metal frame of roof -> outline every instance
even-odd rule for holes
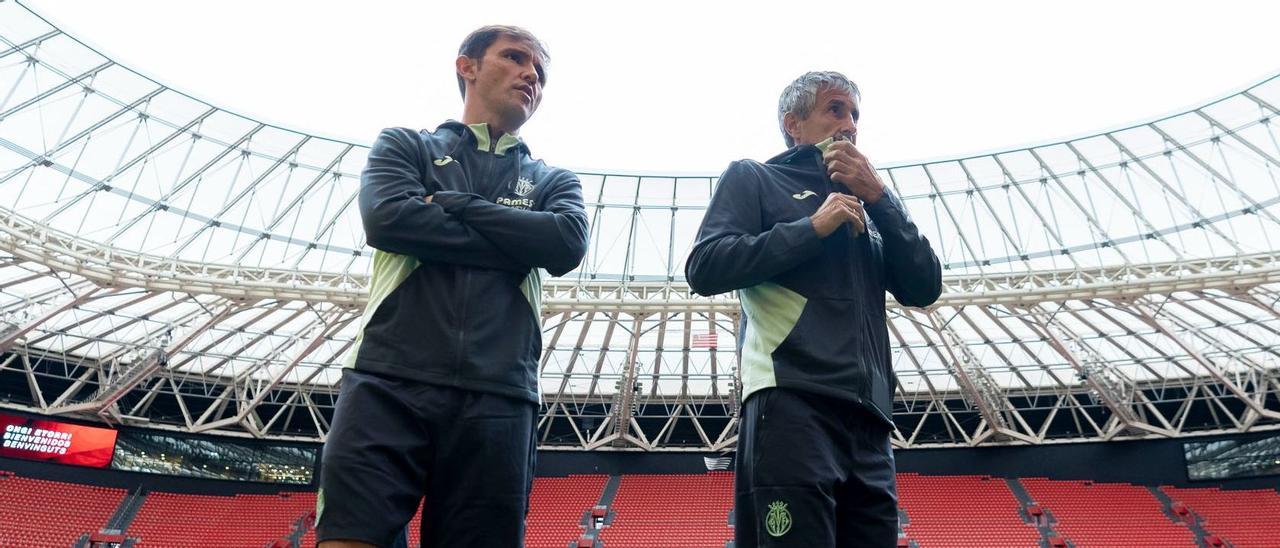
[[[108,59],[14,1],[0,6],[0,405],[34,412],[221,435],[324,440],[340,373],[338,362],[353,343],[371,264],[354,201],[367,146],[308,135],[239,116],[168,87]],[[1053,443],[1264,430],[1280,426],[1280,140],[1276,129],[1279,74],[1230,95],[1160,119],[1066,141],[880,169],[944,261],[944,295],[927,310],[889,304],[897,388],[895,444],[900,447]],[[683,278],[683,264],[717,177],[580,173],[591,224],[591,250],[578,270],[545,284],[540,435],[543,448],[574,450],[729,450],[735,445],[739,387],[735,339],[740,306],[732,295],[693,296]]]

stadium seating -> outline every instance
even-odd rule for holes
[[[726,520],[733,505],[733,474],[726,472],[711,472],[706,474],[686,475],[628,475],[623,477],[616,496],[611,506],[614,516],[612,524],[601,531],[600,537],[606,548],[724,548],[726,541],[733,539],[733,531]]]
[[[903,529],[907,540],[914,541],[920,548],[941,547],[997,546],[1008,547],[1040,547],[1040,532],[1032,525],[1027,523],[1019,512],[1020,504],[1003,479],[984,476],[923,476],[911,473],[898,474],[899,507],[906,512],[909,522]]]
[[[303,523],[305,530],[304,534],[302,535],[300,545],[306,548],[310,548],[315,546],[317,541],[314,526],[316,516],[314,510],[311,513],[307,514]]]
[[[95,532],[105,525],[127,493],[124,489],[106,488],[28,478],[5,473],[0,475],[0,512],[0,546],[7,548],[46,548],[52,546],[70,546],[82,534]]]
[[[1041,546],[1041,532],[1027,520],[1035,507],[1055,520],[1049,544],[1082,548],[1097,546],[1197,546],[1193,530],[1165,514],[1162,504],[1147,488],[1128,484],[1027,478],[1019,480],[1033,501],[1024,511],[1004,479],[985,476],[929,476],[907,473],[898,475],[900,507],[908,517],[899,545],[922,547]],[[125,533],[142,547],[256,547],[284,545],[300,519],[307,525],[301,546],[314,546],[314,493],[220,496],[151,492]],[[734,535],[727,520],[733,505],[733,474],[725,471],[704,474],[623,476],[610,509],[613,521],[598,534],[605,548],[723,547]],[[0,472],[0,546],[6,548],[40,548],[71,545],[81,534],[99,534],[126,495],[126,490],[28,478]],[[1275,520],[1280,514],[1280,493],[1274,490],[1237,490],[1161,487],[1173,502],[1169,511],[1187,521],[1198,517],[1208,546],[1278,547]],[[562,548],[578,542],[582,536],[581,517],[595,506],[609,478],[601,475],[536,478],[526,530],[526,546],[533,548]],[[410,546],[418,547],[421,508],[410,526]]]
[[[1096,483],[1089,481],[1068,481],[1039,478],[1025,478],[1020,481],[1035,502],[1056,519],[1054,530],[1066,540],[1081,548],[1096,546],[1133,546],[1196,547],[1197,543],[1194,533],[1184,525],[1173,521],[1162,509],[1162,504],[1147,488],[1123,483]]]
[[[410,547],[416,547],[420,546],[421,530],[421,524],[423,516],[423,506],[420,502],[418,509],[413,518],[411,518],[408,534]]]
[[[1201,525],[1208,533],[1237,548],[1260,547],[1274,547],[1280,544],[1280,527],[1276,524],[1280,516],[1280,495],[1274,490],[1221,490],[1217,488],[1178,488],[1166,486],[1160,489],[1177,503],[1181,503],[1202,520]]]
[[[595,504],[608,480],[608,475],[571,475],[567,477],[547,477],[535,478],[530,499],[530,509],[526,522],[525,546],[532,548],[563,548],[580,537],[583,531],[580,522],[583,514]],[[410,523],[409,538],[411,547],[420,544],[421,505]],[[308,546],[308,540],[314,544],[314,531],[310,531],[303,538],[303,545]]]
[[[316,529],[315,531],[316,517],[315,512],[311,512],[306,516],[306,520],[302,524],[306,529],[299,544],[304,548],[310,548],[316,546]],[[422,507],[420,503],[417,511],[410,522],[410,528],[408,528],[408,545],[415,547],[420,544],[420,540],[419,535],[420,531],[419,527],[422,523]]]
[[[315,505],[315,493],[282,493],[274,495],[256,495],[214,496],[151,492],[126,532],[126,536],[139,539],[137,546],[161,548],[200,548],[212,546],[232,546],[260,547],[289,534],[297,520],[311,512]]]
[[[562,478],[536,478],[530,500],[530,509],[526,523],[525,546],[529,548],[563,548],[580,537],[583,532],[580,522],[583,514],[596,504],[608,480],[608,476],[600,475],[570,476]]]

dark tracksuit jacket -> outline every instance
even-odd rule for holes
[[[893,391],[896,380],[892,367],[885,306],[886,289],[903,305],[923,307],[935,302],[941,291],[941,263],[908,215],[899,199],[888,189],[876,204],[865,204],[867,232],[855,239],[847,223],[825,238],[819,238],[810,219],[829,194],[845,188],[828,177],[821,157],[825,144],[796,146],[763,164],[748,160],[733,162],[719,180],[685,269],[687,280],[694,292],[707,296],[737,289],[743,312],[739,340],[743,399],[763,388],[782,387],[857,402],[891,425]]]
[[[384,130],[373,145],[361,179],[359,206],[368,244],[375,249],[369,300],[355,344],[344,364],[357,370],[538,402],[537,367],[541,351],[540,307],[541,268],[558,277],[574,269],[585,255],[588,235],[580,184],[575,174],[532,159],[524,143],[508,134],[493,142],[485,124],[466,125],[450,120],[432,132],[396,128]]]

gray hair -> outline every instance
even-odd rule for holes
[[[780,96],[777,113],[779,126],[788,147],[795,146],[795,141],[786,130],[784,120],[786,113],[792,113],[800,119],[806,119],[816,106],[817,94],[820,89],[829,88],[847,92],[857,100],[861,100],[858,86],[841,73],[832,71],[816,71],[805,73],[793,81],[785,88]]]

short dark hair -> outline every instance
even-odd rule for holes
[[[541,57],[544,64],[549,63],[549,57],[546,46],[535,36],[527,30],[519,27],[507,25],[490,25],[478,29],[470,33],[462,42],[458,54],[479,61],[488,49],[499,37],[504,36],[531,45]],[[465,100],[465,82],[460,73],[457,77],[460,92]],[[539,75],[544,85],[546,81],[545,71]]]

